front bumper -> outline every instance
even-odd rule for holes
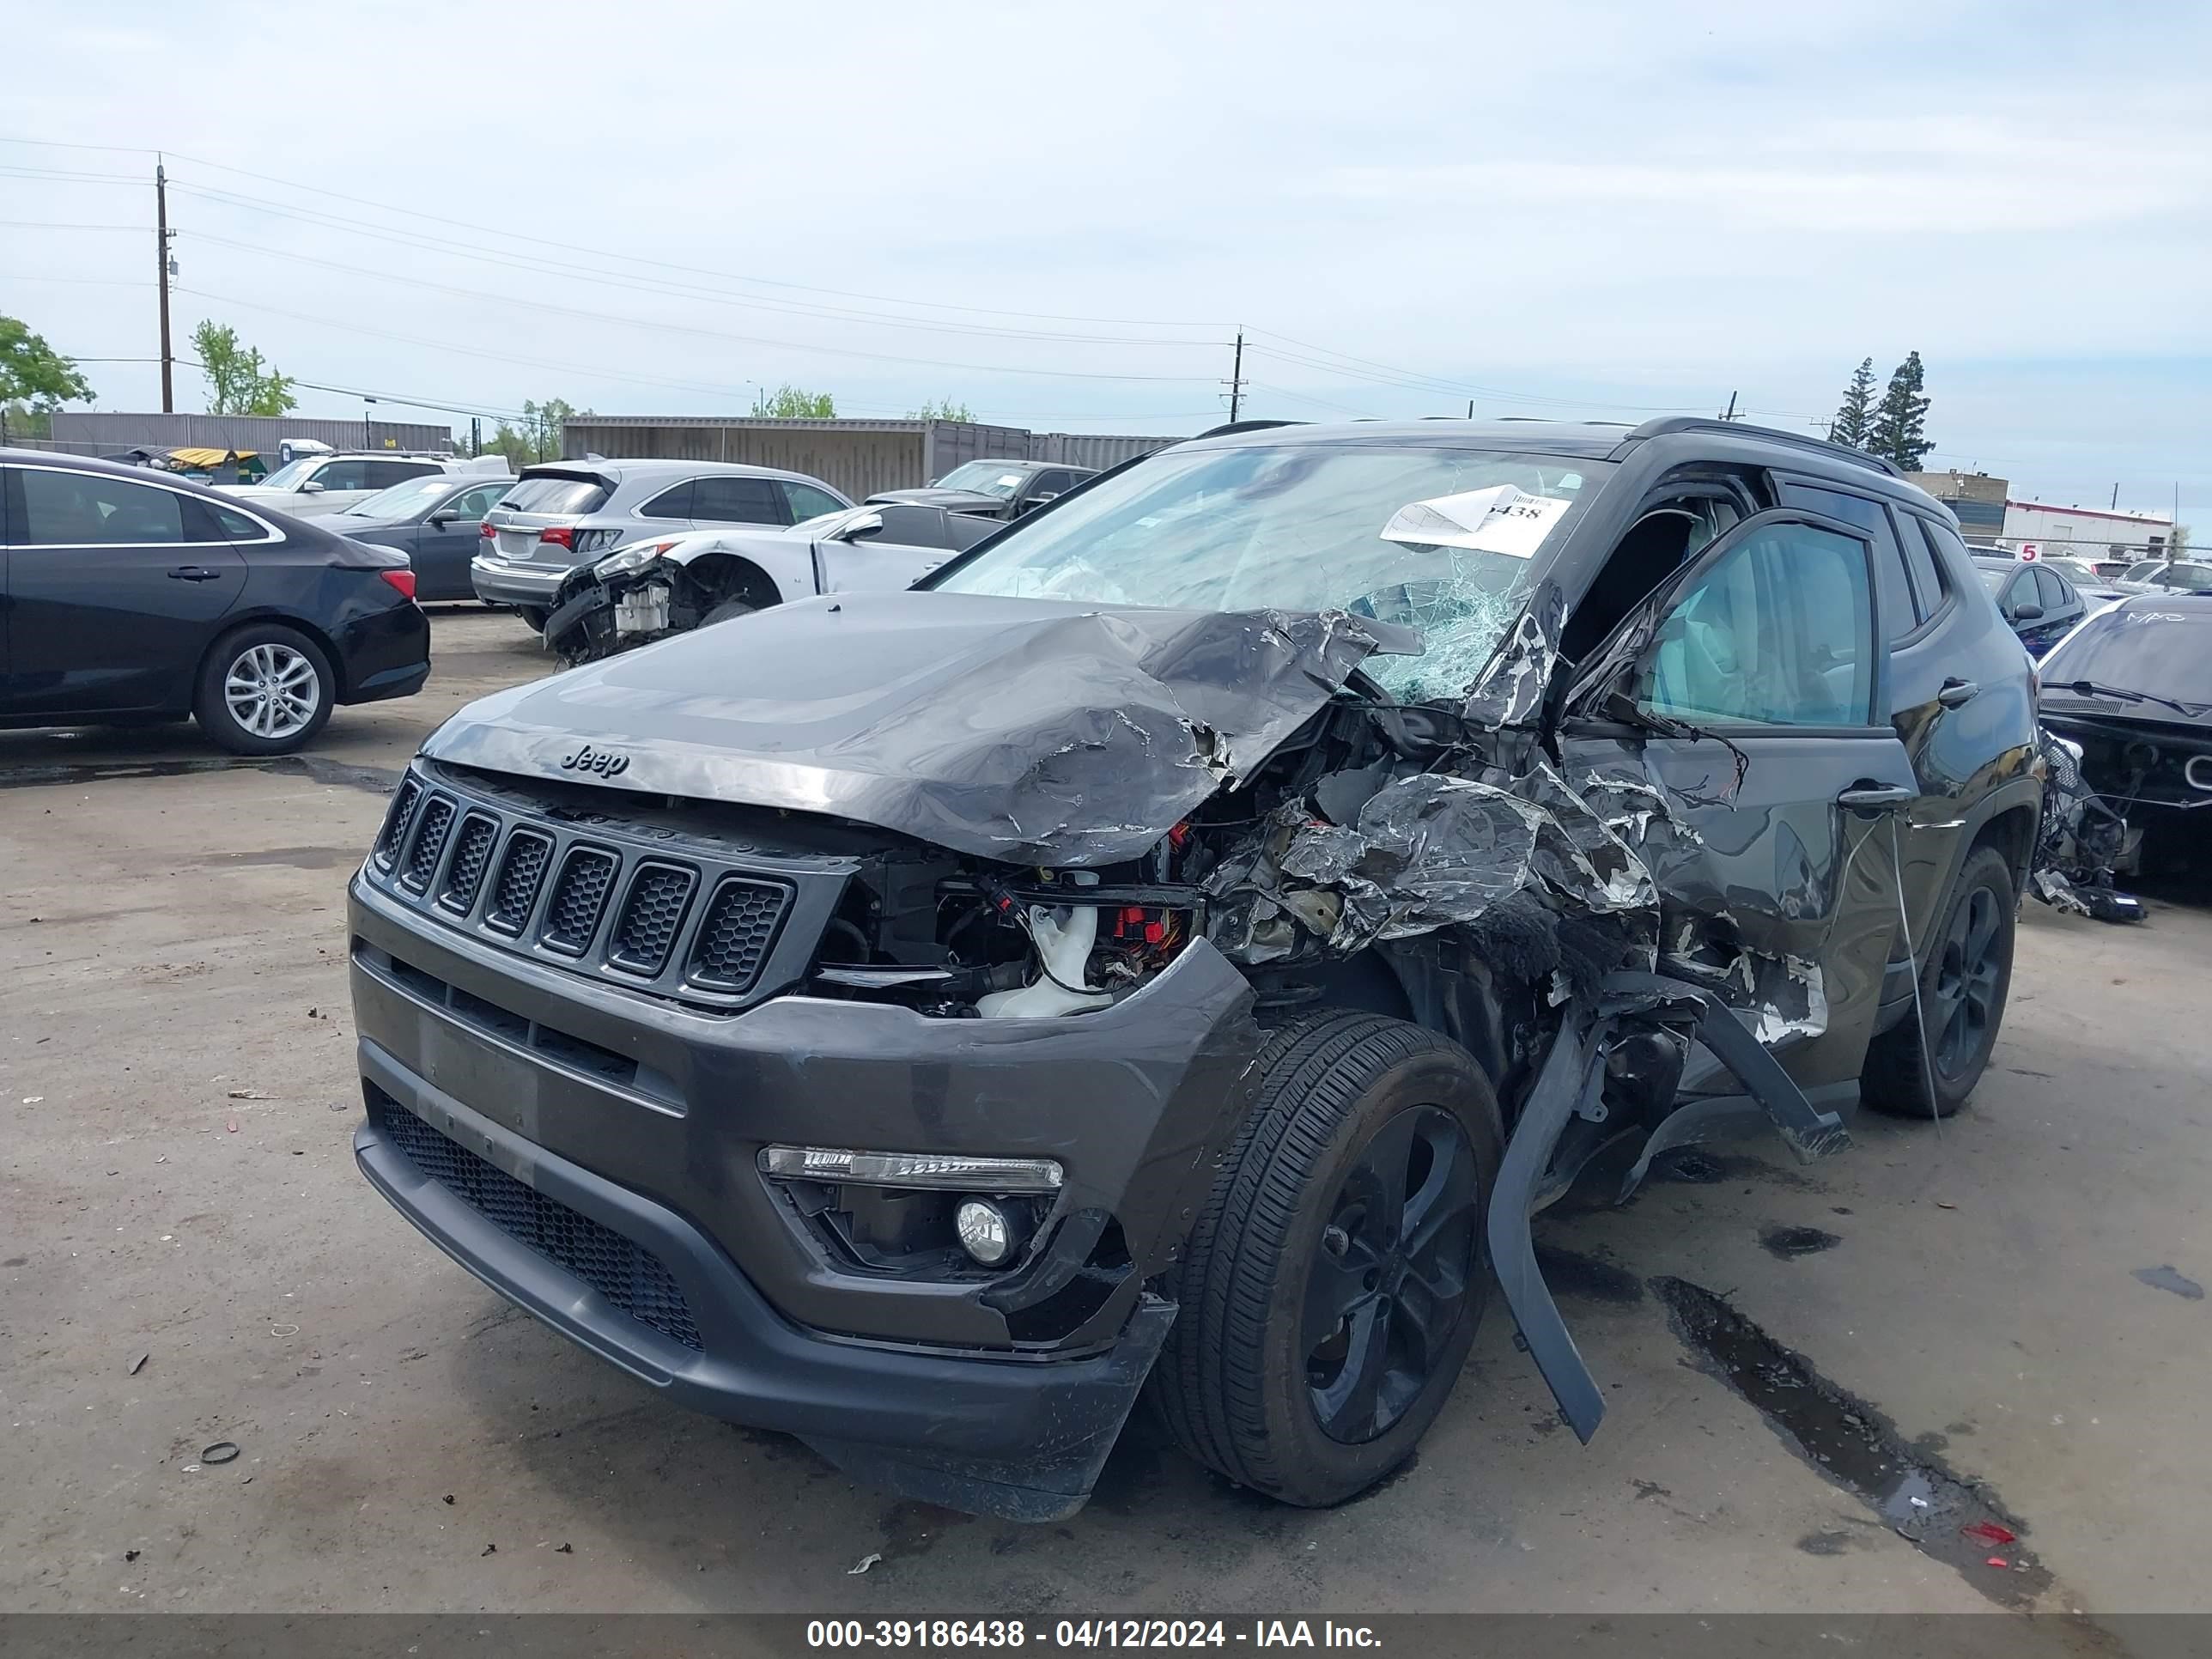
[[[416,1078],[368,1040],[360,1054],[372,1113],[354,1142],[362,1172],[395,1207],[460,1266],[565,1336],[685,1406],[731,1421],[795,1434],[853,1473],[926,1500],[1034,1521],[1063,1518],[1082,1505],[1173,1321],[1172,1305],[1146,1297],[1113,1347],[1083,1358],[1057,1361],[955,1355],[846,1340],[804,1329],[782,1318],[708,1237],[675,1212],[556,1157]],[[568,1245],[564,1261],[516,1236],[516,1216],[531,1217],[539,1244]],[[641,1318],[624,1284],[654,1299],[655,1324]],[[610,1274],[611,1237],[633,1247]]]
[[[1079,1507],[1175,1316],[1144,1282],[1170,1262],[1212,1177],[1212,1160],[1249,1101],[1246,1069],[1258,1041],[1247,982],[1209,946],[1197,944],[1146,991],[1082,1020],[932,1020],[900,1007],[784,994],[735,1014],[696,1012],[489,947],[356,878],[350,900],[353,991],[369,1120],[356,1139],[362,1170],[394,1206],[458,1261],[555,1328],[692,1407],[740,1423],[794,1432],[852,1471],[929,1501],[1040,1520]],[[1058,1158],[1067,1173],[1061,1200],[1035,1252],[1012,1273],[982,1279],[931,1280],[868,1271],[833,1254],[756,1164],[760,1146],[775,1142]],[[573,1231],[567,1212],[605,1231],[606,1249],[579,1257],[547,1246]],[[610,1281],[607,1250],[641,1252],[665,1271],[624,1267]],[[653,1285],[673,1285],[682,1316],[660,1318]]]
[[[471,561],[471,584],[478,598],[489,603],[549,608],[572,567],[523,564],[478,556]]]

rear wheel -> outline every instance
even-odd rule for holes
[[[551,611],[547,606],[526,605],[515,606],[517,612],[533,630],[542,634]]]
[[[291,753],[312,739],[326,723],[335,702],[336,679],[327,659],[317,645],[301,632],[278,623],[261,623],[241,628],[218,642],[201,667],[194,702],[194,717],[210,740],[235,754],[260,756]]]
[[[1438,1413],[1463,1364],[1490,1289],[1482,1225],[1503,1140],[1493,1093],[1474,1059],[1455,1044],[1401,1019],[1334,1011],[1310,1015],[1272,1034],[1256,1062],[1261,1079],[1258,1100],[1224,1161],[1178,1273],[1181,1313],[1152,1381],[1155,1401],[1170,1430],[1192,1456],[1237,1482],[1300,1506],[1327,1506],[1352,1498],[1404,1462]]]
[[[1924,946],[1919,987],[1920,1011],[1873,1040],[1862,1079],[1865,1104],[1899,1116],[1950,1116],[1964,1104],[1987,1066],[2005,1009],[2014,951],[2015,890],[2011,870],[1998,850],[1984,845],[1968,855],[1934,936]]]

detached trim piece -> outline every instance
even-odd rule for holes
[[[1529,1222],[1558,1141],[1569,1119],[1595,1103],[1604,1083],[1604,1037],[1623,1022],[1666,1011],[1696,1014],[1695,1037],[1731,1069],[1791,1149],[1807,1162],[1847,1147],[1850,1139],[1836,1113],[1819,1111],[1723,1000],[1701,987],[1657,974],[1623,970],[1607,976],[1598,1014],[1587,1026],[1570,1018],[1555,1039],[1507,1146],[1490,1206],[1486,1231],[1493,1266],[1527,1349],[1557,1401],[1562,1416],[1585,1444],[1592,1438],[1606,1412],[1604,1396],[1583,1359],[1537,1264]]]

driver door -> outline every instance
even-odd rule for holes
[[[1626,620],[1571,697],[1559,744],[1571,778],[1588,769],[1658,785],[1691,836],[1655,831],[1645,848],[1662,900],[1660,970],[1718,988],[1817,1105],[1854,1097],[1899,921],[1897,817],[1918,793],[1910,759],[1888,720],[1887,667],[1871,544],[1861,529],[1799,508],[1758,513],[1719,538]]]

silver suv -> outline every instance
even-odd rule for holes
[[[726,524],[784,526],[854,505],[842,494],[805,475],[747,465],[655,459],[587,459],[530,465],[483,523],[481,549],[470,567],[474,592],[485,602],[515,606],[533,626],[542,628],[562,580],[572,568],[632,540]]]

